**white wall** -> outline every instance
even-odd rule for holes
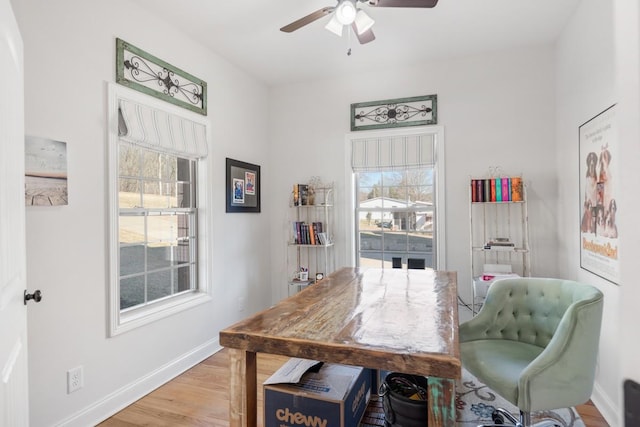
[[[320,175],[324,180],[337,182],[339,207],[345,206],[345,134],[350,130],[350,103],[431,94],[438,94],[438,124],[443,126],[445,134],[446,172],[447,269],[458,271],[458,284],[461,295],[469,302],[471,296],[468,189],[470,175],[479,176],[488,173],[489,166],[501,166],[504,173],[523,174],[529,189],[529,219],[532,242],[532,258],[533,274],[541,276],[554,276],[557,270],[554,250],[557,238],[554,215],[557,202],[554,155],[555,110],[554,105],[554,68],[553,47],[547,46],[484,54],[468,58],[429,63],[409,68],[380,68],[367,73],[346,75],[340,79],[276,87],[270,92],[270,111],[279,113],[271,116],[271,163],[283,165],[273,173],[273,216],[272,235],[274,301],[286,295],[285,250],[288,226],[287,217],[287,199],[292,183],[307,181],[311,175]],[[344,250],[344,242],[352,236],[344,235],[349,212],[337,210],[337,246],[339,266],[347,263],[348,257]]]
[[[627,33],[616,42],[613,35],[620,16],[616,17],[615,26],[613,4],[596,0],[583,0],[558,41],[556,60],[557,146],[556,169],[559,186],[558,225],[559,235],[558,256],[559,274],[563,277],[579,280],[599,287],[605,295],[605,302],[596,383],[592,400],[612,426],[623,426],[620,416],[622,403],[621,396],[622,382],[620,368],[621,356],[631,350],[634,357],[633,369],[637,370],[637,340],[629,339],[631,335],[637,335],[637,328],[627,331],[624,325],[636,323],[637,311],[634,300],[626,298],[627,289],[638,296],[635,285],[637,273],[631,269],[637,261],[638,251],[636,244],[639,240],[635,220],[626,227],[622,224],[631,218],[635,196],[631,179],[638,179],[637,125],[634,137],[619,127],[619,144],[616,154],[619,158],[616,186],[620,198],[618,216],[620,234],[621,270],[621,285],[616,285],[580,268],[579,227],[580,210],[579,199],[578,127],[616,102],[619,118],[629,113],[628,106],[620,103],[620,94],[629,92],[630,87],[615,87],[621,70],[616,68],[616,45],[623,41],[626,45],[622,54],[625,58],[638,60],[637,39],[629,38]],[[638,95],[637,78],[638,66],[627,72],[636,81],[635,92],[631,92],[637,105]],[[636,2],[618,1],[626,6]],[[637,31],[637,4],[634,24]],[[629,183],[625,179],[623,174],[629,175]]]
[[[263,274],[270,269],[269,249],[270,169],[268,153],[266,115],[268,91],[261,83],[157,19],[142,11],[133,2],[118,0],[105,2],[16,0],[12,2],[24,41],[25,53],[25,99],[26,133],[68,142],[69,206],[27,209],[28,289],[41,289],[45,298],[40,304],[28,306],[31,426],[53,426],[65,420],[71,425],[92,425],[96,416],[105,415],[126,398],[133,398],[216,349],[219,329],[267,305],[271,295]],[[211,123],[210,178],[208,193],[212,200],[214,251],[211,255],[214,301],[114,338],[107,338],[106,303],[108,242],[107,237],[106,82],[115,82],[115,41],[117,36],[207,81],[208,85],[208,119]],[[224,202],[225,156],[262,165],[263,190],[261,214],[225,214]],[[84,366],[84,388],[70,395],[66,393],[66,370],[80,365]],[[246,118],[248,104],[256,114]]]
[[[625,214],[619,218],[621,228],[625,232],[621,246],[621,273],[622,281],[619,311],[620,339],[618,343],[621,365],[618,389],[622,393],[622,382],[628,378],[640,384],[640,343],[638,331],[638,303],[640,299],[640,289],[637,266],[639,255],[640,229],[637,225],[637,212],[640,212],[640,199],[637,194],[640,183],[640,172],[637,163],[640,158],[640,76],[640,7],[638,3],[625,0],[615,0],[614,5],[616,60],[616,91],[619,104],[619,132],[621,145],[620,154],[620,178]],[[623,418],[623,404],[619,405],[618,414]]]

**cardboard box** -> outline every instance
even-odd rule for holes
[[[297,383],[266,384],[269,380],[264,383],[264,427],[357,427],[366,409],[371,393],[371,384],[372,374],[371,370],[359,367],[334,364],[323,364],[318,372],[306,372]],[[276,372],[274,376],[280,375]]]

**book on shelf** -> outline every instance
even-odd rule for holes
[[[496,194],[495,200],[496,202],[500,202],[503,201],[502,191],[502,187],[501,178],[495,178],[495,182]]]
[[[309,196],[308,192],[308,188],[309,188],[307,184],[298,184],[299,197],[300,205],[304,206],[308,205],[308,196]]]
[[[483,184],[484,194],[484,202],[490,202],[491,200],[491,188],[490,181],[487,179],[483,180],[482,179]]]
[[[293,202],[294,206],[298,206],[300,201],[299,196],[299,189],[298,184],[294,184],[293,187]]]
[[[327,245],[331,243],[327,233],[323,232],[319,232],[318,235],[319,241],[321,245]]]
[[[515,178],[511,178],[512,192],[512,201],[523,201],[523,183],[521,178],[519,177],[513,177]]]
[[[500,178],[500,181],[502,193],[502,201],[511,201],[511,196],[508,183],[510,179],[506,178]]]
[[[488,200],[485,201],[495,202],[496,200],[496,189],[495,180],[493,179],[489,179],[490,187],[490,196]]]
[[[482,248],[486,250],[499,251],[513,251],[515,250],[515,246],[511,245],[486,245]]]
[[[513,250],[516,245],[507,238],[494,238],[485,243],[484,249],[503,250]]]
[[[327,243],[322,243],[323,237],[326,242],[326,233],[322,233],[323,227],[322,222],[315,222],[309,223],[302,221],[293,221],[293,228],[294,244],[311,245],[323,245]]]
[[[499,178],[471,179],[471,201],[475,203],[498,202],[518,202],[523,201],[523,182],[521,177],[502,177]]]
[[[304,206],[309,205],[309,184],[293,184],[293,206]]]
[[[315,235],[315,231],[314,233],[313,226],[314,225],[313,223],[308,225],[309,229],[308,228],[309,238],[309,244],[314,245],[316,244]]]
[[[480,180],[476,179],[472,179],[470,184],[471,186],[471,192],[472,200],[475,201],[483,201],[484,199],[484,183]]]

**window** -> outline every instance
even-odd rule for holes
[[[444,228],[442,218],[438,213],[444,211],[443,197],[437,197],[443,193],[443,159],[438,148],[443,133],[439,127],[427,127],[416,130],[396,130],[373,132],[365,134],[350,134],[351,166],[354,188],[354,238],[355,265],[363,267],[402,268],[424,265],[428,268],[444,268],[443,232]]]
[[[179,109],[149,98],[128,89],[110,85],[110,123],[116,124],[109,129],[110,239],[111,277],[109,289],[110,334],[114,335],[151,322],[209,300],[207,281],[207,263],[200,261],[205,259],[209,239],[205,239],[207,229],[206,206],[206,194],[198,183],[206,182],[206,158],[207,152],[206,123],[197,118],[187,117]]]
[[[122,141],[119,148],[119,191],[118,195],[119,213],[119,293],[121,311],[136,309],[184,292],[197,291],[197,207],[195,194],[196,186],[196,161],[148,150]]]
[[[356,172],[356,193],[358,198],[357,209],[358,249],[357,266],[391,267],[394,258],[401,258],[401,263],[406,265],[409,259],[420,258],[425,260],[426,267],[434,267],[433,238],[433,170],[429,167],[398,170],[383,170],[376,172]]]

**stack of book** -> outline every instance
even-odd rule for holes
[[[503,178],[497,178],[475,179],[471,179],[471,202],[514,202],[523,201],[523,183],[521,177],[507,177]]]
[[[514,250],[515,244],[507,238],[496,238],[490,240],[484,245],[484,249],[499,250],[509,250],[507,251]]]
[[[293,221],[294,244],[317,245],[326,245],[330,243],[327,234],[323,230],[323,226],[322,222],[313,222],[309,224],[303,221]]]

